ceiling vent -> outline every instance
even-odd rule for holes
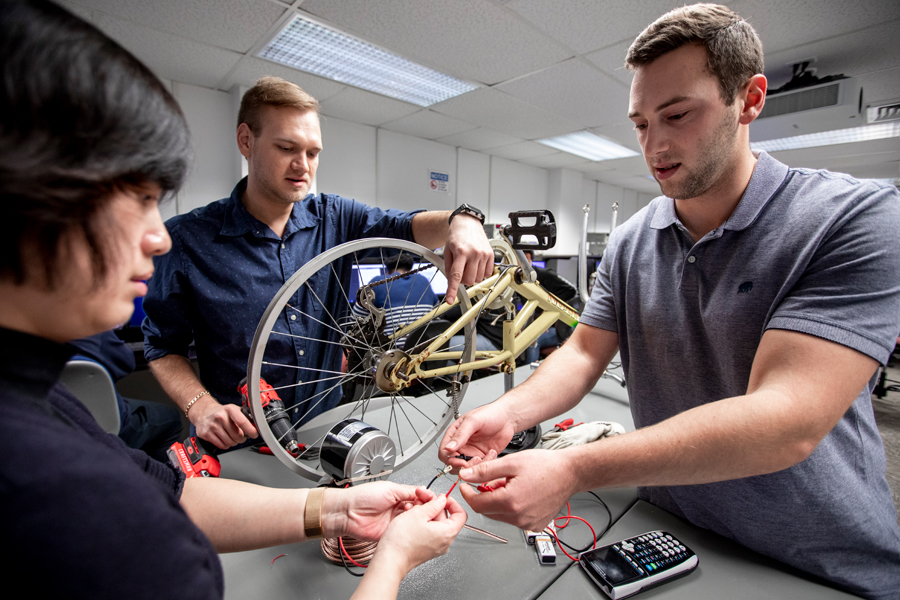
[[[750,138],[752,142],[815,133],[863,125],[862,112],[862,89],[858,80],[840,75],[817,78],[806,62],[794,65],[794,76],[785,86],[768,92],[763,110],[750,127]]]
[[[866,119],[869,124],[879,123],[893,121],[900,121],[900,101],[893,101],[888,104],[868,106],[866,110]]]

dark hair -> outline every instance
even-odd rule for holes
[[[160,81],[138,60],[95,28],[48,1],[4,0],[0,4],[0,210],[4,214],[6,234],[0,238],[0,276],[20,284],[37,273],[27,273],[25,255],[40,258],[47,286],[54,287],[62,270],[58,262],[72,234],[82,234],[90,250],[96,280],[105,276],[111,256],[106,237],[114,233],[97,215],[114,193],[156,183],[166,195],[179,189],[185,177],[191,155],[187,125],[177,103]]]
[[[661,56],[688,44],[700,44],[706,48],[708,57],[707,70],[718,79],[722,99],[729,105],[733,102],[738,92],[753,75],[764,73],[764,64],[762,44],[752,26],[737,14],[725,6],[710,4],[696,4],[675,9],[667,13],[646,28],[633,42],[626,55],[626,68],[633,69],[651,63]]]
[[[311,111],[319,114],[319,102],[299,86],[281,78],[270,76],[259,78],[256,84],[243,95],[238,115],[237,126],[239,127],[241,123],[246,123],[256,138],[261,134],[262,112],[265,106],[283,106],[292,107],[304,112]]]
[[[401,269],[405,271],[410,271],[413,267],[415,261],[413,255],[403,252],[402,252],[396,256],[386,259],[386,267],[389,273]]]

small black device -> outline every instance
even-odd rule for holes
[[[653,531],[583,553],[579,556],[579,563],[593,581],[613,600],[629,597],[643,590],[657,586],[671,580],[688,574],[698,566],[698,556],[676,538],[665,531]]]
[[[454,217],[460,214],[465,214],[473,217],[479,220],[483,226],[485,220],[485,216],[483,212],[477,208],[464,203],[453,211],[448,219],[448,223],[451,223]]]

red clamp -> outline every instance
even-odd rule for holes
[[[494,491],[495,488],[492,487],[488,484],[481,484],[476,487],[477,491],[482,492],[489,492]]]
[[[574,419],[569,418],[559,423],[555,424],[555,428],[559,431],[567,431],[568,428],[577,426],[582,424],[584,422],[574,423]]]

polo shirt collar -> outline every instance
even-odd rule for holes
[[[782,185],[789,170],[788,166],[771,157],[768,153],[763,151],[758,153],[757,160],[753,173],[746,189],[737,207],[721,228],[738,231],[742,230],[751,225],[768,202]],[[675,211],[674,200],[665,196],[664,199],[652,217],[650,227],[654,229],[663,229],[679,222]]]
[[[239,237],[251,232],[258,237],[276,237],[270,228],[250,214],[241,200],[247,186],[247,177],[243,177],[236,185],[227,201],[223,224],[219,234],[226,236]],[[321,221],[321,217],[311,213],[308,206],[308,201],[314,196],[310,194],[302,201],[294,203],[291,216],[288,221],[284,234],[284,238],[300,229],[312,228]]]

